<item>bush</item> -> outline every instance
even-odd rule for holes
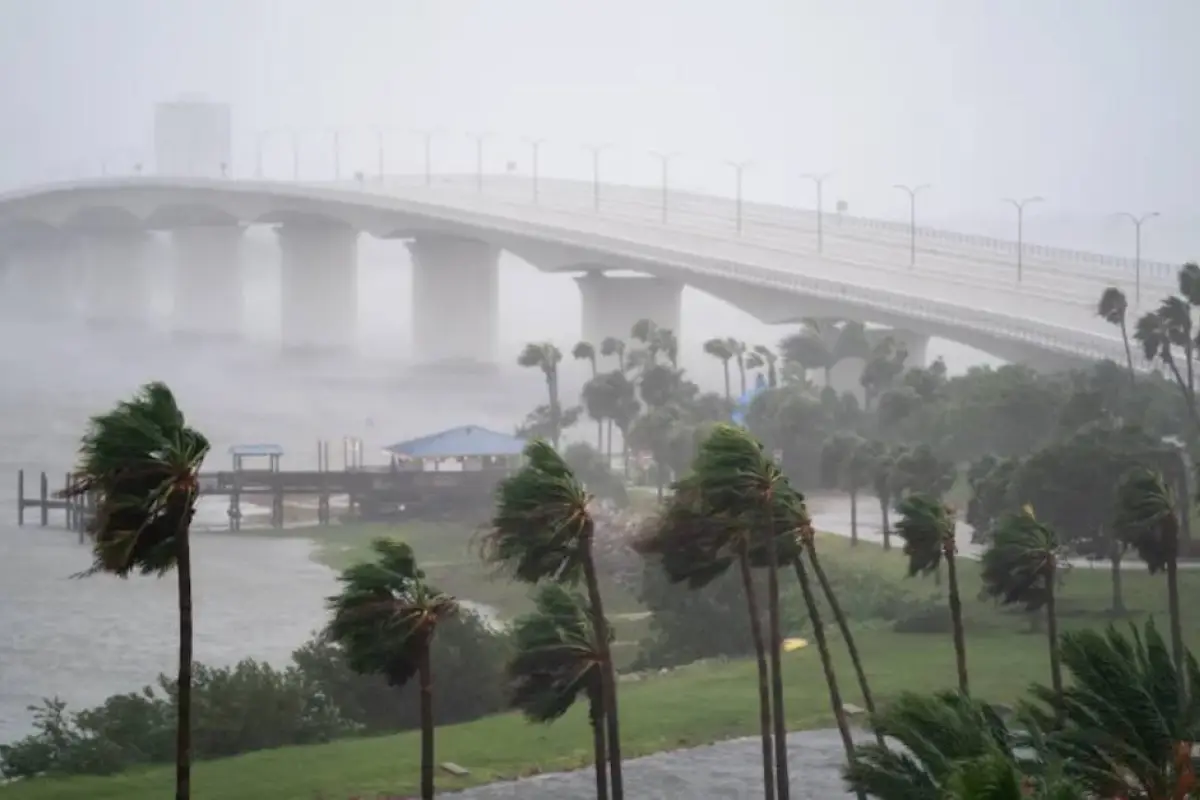
[[[358,675],[349,669],[341,649],[319,636],[293,653],[293,665],[283,670],[249,659],[227,669],[196,665],[193,678],[193,756],[198,759],[224,757],[266,748],[317,743],[360,732],[381,733],[419,727],[415,684],[397,692],[378,677]],[[11,778],[48,774],[110,774],[140,764],[169,762],[174,759],[176,682],[164,676],[138,693],[114,695],[99,706],[72,714],[57,697],[34,707],[34,733],[10,745],[0,745],[0,775]],[[507,652],[507,638],[490,630],[472,613],[441,624],[433,648],[435,718],[438,724],[462,722],[501,710],[505,703],[504,669]]]

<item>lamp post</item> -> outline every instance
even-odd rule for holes
[[[592,155],[593,189],[593,210],[598,213],[600,209],[600,184],[599,171],[600,153],[604,150],[612,146],[608,144],[594,144],[592,145],[585,145],[585,149],[589,150]]]
[[[1023,224],[1024,210],[1027,204],[1041,202],[1045,199],[1040,196],[1033,196],[1021,199],[1004,198],[1003,201],[1013,206],[1017,213],[1017,282],[1021,284],[1023,277]]]
[[[893,188],[903,191],[908,195],[910,202],[910,268],[915,267],[916,241],[916,197],[919,192],[931,188],[929,184],[923,184],[914,186],[910,186],[901,184],[895,184]]]
[[[743,178],[745,169],[751,165],[751,161],[735,161],[729,160],[725,162],[735,170],[736,190],[736,229],[739,236],[741,235],[743,228]]]
[[[532,199],[534,204],[537,205],[539,201],[539,155],[540,147],[545,141],[544,139],[526,138],[525,141],[530,146],[532,154],[531,172],[532,186]]]
[[[417,135],[423,138],[424,150],[424,170],[425,184],[428,188],[432,183],[432,141],[435,134],[434,130],[419,130],[413,132]]]
[[[1132,221],[1135,232],[1135,307],[1140,307],[1141,263],[1141,241],[1142,225],[1150,219],[1160,216],[1159,212],[1146,212],[1139,216],[1129,212],[1119,212],[1118,216],[1122,216]]]
[[[669,162],[679,154],[656,151],[651,151],[651,155],[661,160],[661,222],[665,225],[668,221],[669,174]]]
[[[823,184],[826,179],[830,177],[832,173],[810,173],[802,175],[801,177],[813,181],[815,185],[816,193],[817,248],[819,253],[823,253]]]
[[[468,134],[476,143],[476,186],[478,192],[482,192],[483,187],[484,149],[484,141],[490,134],[486,132]]]

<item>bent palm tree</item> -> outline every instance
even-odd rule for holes
[[[725,399],[732,402],[731,389],[730,362],[734,356],[733,341],[728,338],[713,338],[704,342],[703,348],[705,353],[721,361],[723,366]]]
[[[1004,516],[991,534],[990,542],[982,557],[982,580],[984,593],[1002,604],[1008,605],[1021,603],[1030,613],[1044,608],[1046,612],[1052,685],[1055,695],[1062,701],[1062,677],[1056,607],[1056,591],[1061,550],[1056,532],[1036,519],[1031,508],[1025,507],[1021,512]]]
[[[1172,494],[1160,474],[1144,467],[1136,467],[1124,477],[1118,487],[1115,526],[1117,535],[1127,544],[1132,546],[1147,566],[1151,575],[1166,570],[1170,633],[1176,669],[1182,670],[1184,653],[1178,580],[1178,567],[1180,520]]]
[[[582,599],[557,584],[547,583],[540,586],[535,597],[536,611],[516,619],[512,630],[515,652],[508,669],[512,705],[532,722],[549,723],[561,718],[581,695],[586,695],[589,704],[588,713],[593,735],[595,780],[598,800],[608,799],[608,772],[605,715],[603,697],[603,658],[597,645],[595,627]]]
[[[426,583],[411,548],[405,543],[392,539],[377,539],[370,544],[375,560],[353,565],[340,574],[341,592],[328,600],[332,617],[327,629],[330,638],[344,647],[349,665],[357,673],[382,675],[389,685],[400,688],[416,676],[419,681],[421,733],[421,800],[434,799],[434,722],[432,704],[432,675],[430,652],[433,637],[440,622],[458,612],[456,600]]]
[[[1098,303],[1097,312],[1106,322],[1119,327],[1126,356],[1129,379],[1132,386],[1136,378],[1127,323],[1128,303],[1125,295],[1118,287],[1109,287],[1104,290]]]
[[[924,494],[911,494],[900,502],[897,509],[901,516],[895,527],[897,533],[905,542],[903,553],[908,557],[908,573],[910,577],[919,574],[927,575],[936,572],[943,560],[947,566],[949,604],[951,615],[959,688],[964,695],[969,694],[965,641],[956,565],[955,521],[951,509],[938,500]]]
[[[525,466],[501,483],[491,530],[484,540],[484,558],[523,582],[533,584],[546,580],[570,585],[585,584],[590,613],[595,630],[595,645],[601,661],[601,690],[604,707],[612,796],[616,800],[623,799],[623,787],[616,676],[593,552],[594,520],[588,508],[591,497],[555,449],[543,440],[534,440],[524,450]]]
[[[191,732],[191,685],[193,658],[192,583],[189,533],[199,489],[198,473],[210,446],[203,434],[188,426],[169,388],[163,383],[149,383],[131,400],[119,403],[112,411],[93,417],[82,440],[78,464],[68,487],[62,493],[67,497],[96,496],[96,512],[90,524],[94,563],[84,576],[103,572],[127,578],[132,572],[161,575],[175,568],[178,582],[179,654],[177,682],[176,799],[187,800],[190,796]]]
[[[574,347],[572,351],[572,357],[576,360],[588,361],[591,369],[591,379],[590,383],[598,380],[598,362],[596,349],[590,342],[580,341]],[[590,413],[596,409],[589,408],[589,413],[597,423],[597,450],[603,452],[604,448],[603,437],[603,428],[604,420],[603,416]]]
[[[540,369],[544,375],[548,391],[551,437],[554,447],[558,446],[563,426],[563,417],[560,399],[558,367],[562,360],[562,352],[552,343],[528,343],[518,357],[518,366]]]

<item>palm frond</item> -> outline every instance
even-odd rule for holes
[[[594,529],[594,522],[588,508],[590,496],[559,453],[545,440],[535,440],[527,445],[524,452],[526,462],[518,472],[505,479],[497,489],[497,507],[490,530],[483,540],[483,559],[523,582],[532,583],[545,579],[575,583],[581,578],[583,561]]]
[[[981,574],[984,594],[1005,605],[1021,603],[1030,611],[1040,609],[1047,600],[1047,582],[1054,579],[1060,552],[1057,534],[1048,526],[1038,521],[1027,508],[1018,513],[1005,515],[991,533],[988,547],[983,554]]]
[[[908,559],[908,572],[910,576],[932,573],[937,569],[947,549],[953,552],[955,529],[955,522],[950,510],[940,501],[925,494],[910,494],[897,504],[899,517],[893,529],[904,541],[903,553]]]
[[[1144,467],[1136,467],[1125,475],[1118,486],[1115,520],[1115,529],[1120,538],[1135,549],[1152,574],[1162,570],[1178,554],[1179,520],[1172,494],[1159,473]]]

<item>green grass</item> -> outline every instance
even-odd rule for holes
[[[262,752],[194,766],[195,797],[225,800],[338,800],[381,793],[415,793],[418,775],[419,741],[416,733]],[[756,687],[752,662],[699,664],[667,674],[621,684],[623,750],[630,757],[755,733]],[[468,777],[437,776],[442,791],[538,773],[582,767],[590,754],[588,728],[581,708],[551,727],[531,725],[511,713],[437,730],[437,760],[458,762],[472,771]],[[978,565],[963,560],[961,568],[968,637],[968,661],[973,693],[995,702],[1018,700],[1030,682],[1048,681],[1047,645],[1044,635],[1027,633],[1028,619],[978,600]],[[953,648],[949,635],[900,634],[870,626],[856,635],[876,694],[882,702],[904,690],[926,691],[951,687],[955,684]],[[170,796],[173,772],[168,766],[111,777],[32,781],[0,789],[2,800],[156,800]],[[815,649],[810,647],[785,656],[788,721],[793,730],[830,725],[829,701]],[[825,561],[849,563],[922,596],[934,592],[932,580],[903,578],[903,556],[866,543],[852,548],[846,540],[828,535],[821,540]],[[1110,589],[1108,570],[1074,569],[1062,591],[1063,628],[1106,623]],[[1131,570],[1124,575],[1126,601],[1136,618],[1147,611],[1165,617],[1165,581]],[[458,551],[431,528],[424,532],[406,527],[407,538],[429,558]],[[834,642],[845,701],[862,704],[840,642]],[[354,532],[354,542],[329,540],[323,547],[349,558],[376,529]],[[1200,573],[1181,574],[1183,598],[1200,595]],[[1186,625],[1191,646],[1200,645],[1200,617]]]

